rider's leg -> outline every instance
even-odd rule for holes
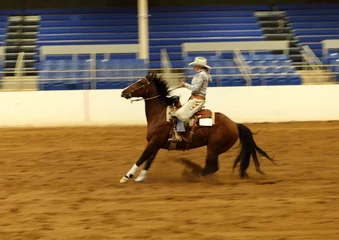
[[[203,100],[191,99],[186,103],[179,109],[174,113],[171,115],[174,116],[184,123],[188,123],[186,122],[197,112],[201,110],[205,102]],[[180,138],[176,130],[176,123],[175,121],[173,130],[174,136],[167,140],[172,141],[181,141],[181,136]]]
[[[174,118],[172,121],[173,122],[173,126],[172,133],[173,133],[171,137],[171,138],[168,139],[168,141],[181,141],[182,139],[179,135],[176,129],[177,123],[177,119]]]
[[[176,112],[174,115],[176,117],[180,120],[184,122],[186,122],[196,113],[201,110],[205,102],[203,100],[195,99],[191,99],[178,110]]]

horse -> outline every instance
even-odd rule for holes
[[[147,122],[147,145],[139,158],[128,172],[121,178],[120,183],[125,183],[134,176],[139,167],[146,161],[144,168],[139,175],[134,181],[137,182],[142,182],[146,177],[150,167],[157,154],[160,149],[164,149],[169,150],[171,143],[168,139],[173,123],[169,123],[166,119],[167,109],[169,105],[173,104],[173,96],[169,97],[170,91],[167,82],[160,77],[155,73],[148,72],[146,76],[133,83],[121,91],[121,97],[127,99],[137,98],[145,101],[145,110]],[[240,152],[233,164],[233,170],[240,164],[239,170],[240,178],[249,178],[246,172],[252,155],[256,170],[259,174],[265,174],[261,171],[258,156],[263,156],[273,162],[275,161],[263,150],[255,143],[251,130],[243,124],[236,123],[222,113],[215,112],[215,124],[212,126],[200,126],[196,127],[190,146],[191,149],[207,146],[207,152],[204,168],[200,171],[199,176],[205,176],[213,174],[219,170],[219,165],[218,156],[227,151],[240,139]],[[185,150],[185,142],[178,142],[175,150]]]

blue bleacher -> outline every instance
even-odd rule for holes
[[[0,46],[3,46],[6,34],[7,18],[8,17],[0,16]],[[4,75],[3,73],[4,69],[3,62],[0,58],[0,79],[2,79]]]
[[[160,49],[165,47],[170,58],[173,67],[182,67],[181,44],[185,42],[193,42],[240,41],[257,41],[265,39],[255,16],[254,15],[254,10],[266,10],[270,7],[262,5],[254,6],[200,7],[176,7],[163,9],[155,8],[150,8],[149,29],[150,63],[151,68],[160,68]],[[113,10],[93,10],[92,14],[90,10],[81,10],[70,11],[58,10],[41,11],[33,10],[42,14],[40,24],[40,31],[37,42],[39,46],[48,45],[91,44],[133,44],[138,43],[137,12],[130,10],[125,10],[120,13],[117,9]]]
[[[297,37],[302,45],[308,45],[319,59],[322,57],[322,50],[321,41],[328,39],[339,39],[339,34],[337,30],[339,27],[339,18],[338,14],[339,10],[339,4],[322,4],[320,5],[289,5],[279,7],[283,10],[286,10],[286,15],[287,15]]]
[[[298,85],[303,84],[299,73],[297,73],[295,67],[291,65],[288,55],[284,54],[270,54],[266,52],[262,52],[252,55],[244,53],[243,56],[251,71],[252,86],[269,85]],[[233,59],[223,59],[223,55],[215,56],[202,54],[207,58],[208,62],[211,67],[211,74],[213,81],[209,86],[244,86],[246,82],[242,74]],[[193,56],[184,57],[183,62],[185,69],[185,75],[192,78],[195,73],[192,68],[187,65],[194,60],[195,55],[202,55],[200,54],[192,54]]]
[[[266,54],[264,55],[257,54],[253,55],[244,55],[247,65],[251,68],[251,73],[252,85],[256,86],[263,85],[275,86],[276,85],[298,85],[302,83],[300,76],[295,70],[295,68],[291,64],[291,60],[289,60],[287,55],[283,54]]]
[[[339,81],[339,49],[334,49],[329,51],[328,56],[327,64],[328,64],[330,69],[334,74],[336,76],[336,80]]]
[[[6,30],[8,22],[7,24],[7,17],[5,16],[0,16],[0,45],[1,47],[4,43],[6,35],[7,30]]]
[[[45,60],[41,62],[41,69],[39,77],[40,79],[40,90],[67,90],[90,89],[91,87],[90,67],[91,63],[89,60],[67,60],[55,59],[53,60]],[[96,78],[94,80],[97,89],[106,89],[123,88],[134,82],[136,78],[141,78],[146,75],[148,66],[143,60],[135,59],[108,59],[106,60],[99,60],[96,64]]]

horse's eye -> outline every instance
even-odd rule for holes
[[[138,85],[141,86],[144,84],[142,82],[138,82]]]

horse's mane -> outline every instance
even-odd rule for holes
[[[172,103],[172,99],[168,97],[169,95],[169,88],[167,82],[161,77],[163,76],[159,76],[155,73],[148,73],[146,77],[150,82],[153,82],[157,90],[157,92],[159,96],[159,100],[163,103],[167,105],[171,105]]]

